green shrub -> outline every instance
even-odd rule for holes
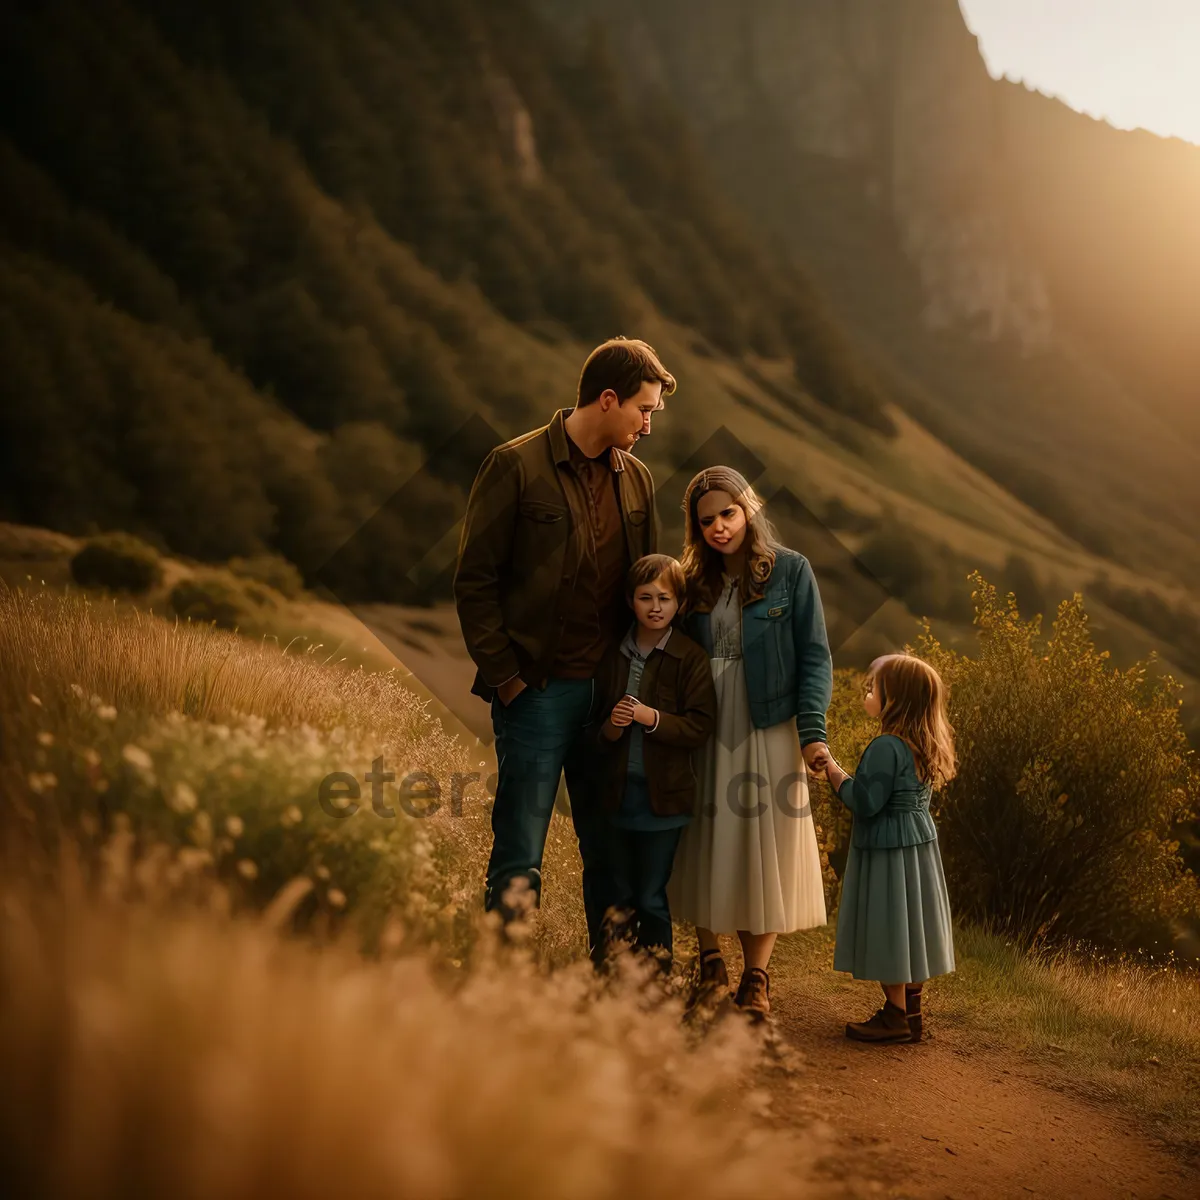
[[[228,567],[235,575],[267,586],[287,599],[295,599],[303,592],[304,582],[301,573],[290,561],[280,555],[263,554],[247,558],[235,557],[229,560]]]
[[[1144,662],[1122,671],[1107,666],[1108,652],[1094,649],[1080,593],[1060,603],[1052,637],[1040,637],[1040,617],[1023,622],[1014,598],[999,602],[994,586],[972,573],[979,654],[973,658],[942,648],[925,623],[919,650],[950,686],[950,710],[960,762],[958,777],[935,796],[935,811],[957,916],[982,921],[1028,944],[1048,937],[1165,950],[1172,930],[1196,915],[1198,883],[1179,858],[1179,831],[1200,802],[1200,773],[1179,721],[1180,685],[1168,676],[1149,680]]]
[[[71,560],[70,567],[73,579],[82,586],[104,587],[110,590],[138,594],[145,593],[161,581],[162,571],[159,553],[152,547],[135,536],[121,532],[113,532],[89,538]]]
[[[253,599],[236,579],[214,573],[208,573],[180,580],[171,591],[168,602],[178,617],[207,624],[214,623],[221,628],[233,629],[244,623],[254,604]]]
[[[1188,822],[1200,805],[1200,770],[1180,723],[1179,685],[1169,677],[1152,681],[1141,662],[1123,672],[1107,666],[1108,652],[1094,649],[1080,595],[1060,603],[1052,637],[1040,638],[1040,617],[1023,622],[1014,598],[999,601],[995,588],[974,571],[971,580],[979,653],[969,657],[942,647],[925,621],[915,652],[936,667],[950,688],[949,706],[959,760],[957,777],[932,801],[955,916],[1001,931],[1020,945],[1076,940],[1126,949],[1187,952],[1200,918],[1200,888],[1180,853]],[[831,751],[850,772],[880,726],[861,708],[860,672],[838,670],[828,717]],[[824,783],[813,783],[813,805],[823,854],[840,876],[849,843],[851,817]]]

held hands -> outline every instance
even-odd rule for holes
[[[656,710],[637,701],[635,697],[626,695],[617,703],[612,712],[609,719],[612,724],[618,728],[627,726],[634,721],[647,726],[654,724],[656,717]]]
[[[836,787],[845,774],[832,757],[826,743],[822,742],[811,743],[804,747],[802,752],[809,771],[817,778],[824,778]]]

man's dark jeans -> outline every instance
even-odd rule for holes
[[[595,751],[588,747],[585,732],[593,704],[594,684],[590,679],[550,679],[543,690],[527,685],[507,708],[497,696],[491,703],[498,764],[497,792],[492,811],[493,846],[487,870],[485,908],[510,919],[513,915],[503,897],[515,878],[526,878],[540,905],[542,857],[561,774],[565,773],[573,823],[583,864],[583,897],[592,961],[598,964],[603,956],[602,920],[611,892],[606,863],[605,820],[596,783]]]

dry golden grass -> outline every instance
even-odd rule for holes
[[[752,1089],[762,1047],[738,1021],[696,1043],[682,1024],[678,990],[653,987],[631,960],[604,986],[582,958],[578,860],[567,817],[556,816],[547,855],[550,892],[522,948],[499,950],[478,915],[490,831],[478,781],[456,814],[447,802],[429,819],[375,817],[366,787],[356,816],[335,821],[316,807],[316,782],[333,768],[362,772],[380,752],[400,776],[410,766],[439,777],[476,766],[393,675],[370,675],[203,627],[172,624],[131,609],[43,591],[0,593],[0,713],[7,844],[22,847],[0,874],[0,1157],[21,1194],[61,1197],[323,1195],[652,1197],[681,1186],[697,1196],[812,1193],[804,1179],[812,1142],[764,1125],[765,1096]],[[366,908],[375,917],[370,959],[346,917]],[[288,936],[302,912],[315,939]]]
[[[584,963],[546,975],[520,952],[500,957],[483,940],[471,971],[447,988],[424,955],[406,954],[389,938],[382,958],[369,963],[341,944],[314,948],[279,937],[269,919],[225,918],[219,905],[168,908],[160,892],[166,864],[133,859],[118,837],[97,886],[87,886],[72,856],[66,856],[52,885],[40,888],[8,869],[0,886],[0,1147],[13,1194],[62,1198],[328,1196],[641,1198],[682,1190],[695,1199],[761,1194],[790,1197],[814,1194],[805,1181],[813,1141],[765,1122],[766,1097],[748,1089],[762,1051],[746,1023],[728,1022],[694,1045],[680,1022],[680,1002],[652,987],[633,961],[606,988]]]
[[[294,655],[267,638],[258,642],[204,625],[164,620],[129,605],[97,600],[85,593],[0,587],[0,660],[6,664],[0,700],[3,713],[14,710],[32,693],[47,701],[58,691],[58,683],[74,683],[119,709],[129,707],[160,714],[174,710],[206,721],[223,721],[235,713],[253,713],[271,724],[308,724],[321,729],[357,723],[384,732],[428,739],[423,706],[392,675],[341,671],[335,662],[320,659],[311,651]]]

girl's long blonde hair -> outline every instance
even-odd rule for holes
[[[687,485],[682,504],[685,515],[684,547],[680,559],[688,586],[688,609],[703,611],[711,610],[720,593],[724,557],[704,540],[698,517],[698,504],[701,497],[711,491],[726,491],[743,511],[747,522],[747,546],[739,587],[743,602],[759,598],[774,566],[776,550],[783,548],[775,528],[766,515],[764,502],[743,475],[731,466],[717,465],[698,472]]]
[[[949,721],[947,706],[948,689],[935,668],[915,655],[900,653],[881,656],[871,663],[867,675],[881,704],[881,732],[901,737],[913,751],[918,777],[938,788],[955,777],[957,766],[953,727]]]

